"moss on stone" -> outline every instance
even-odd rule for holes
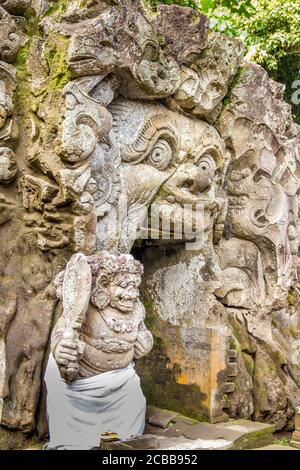
[[[68,67],[67,58],[68,44],[68,40],[65,36],[61,35],[55,35],[55,37],[51,37],[46,41],[45,48],[45,59],[47,62],[50,70],[49,85],[52,89],[56,90],[60,90],[70,81],[71,77],[70,71]]]
[[[201,404],[205,396],[197,385],[183,385],[176,382],[175,378],[180,368],[179,364],[171,365],[162,365],[163,358],[159,358],[157,352],[158,346],[156,342],[154,349],[154,353],[150,354],[148,358],[140,360],[137,365],[138,372],[141,377],[141,382],[142,388],[147,400],[148,404],[162,408],[176,411],[184,415],[195,419],[199,421],[208,421],[207,411]]]
[[[231,337],[230,344],[230,349],[231,349],[237,352],[237,353],[241,353],[241,346],[239,342],[235,337]]]
[[[88,0],[81,0],[79,6],[81,9],[87,8],[86,7],[88,3]]]
[[[36,436],[32,436],[24,434],[20,431],[13,431],[6,428],[0,425],[0,450],[18,450],[30,447],[37,447],[42,448],[42,442],[38,440]]]
[[[44,16],[48,17],[53,15],[57,12],[59,8],[59,4],[58,3],[56,4],[51,6],[44,14]]]
[[[14,64],[17,69],[17,73],[26,70],[26,66],[27,60],[29,54],[30,44],[28,41],[24,46],[20,48],[17,54],[16,59]]]
[[[230,104],[234,88],[239,84],[240,80],[246,69],[244,67],[240,67],[238,70],[229,87],[226,96],[223,98],[222,103],[222,111]]]

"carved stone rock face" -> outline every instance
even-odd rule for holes
[[[1,149],[0,147],[0,179],[1,183],[9,183],[14,179],[16,175],[17,169],[15,158],[15,156],[11,149],[2,147]]]
[[[258,237],[266,238],[276,246],[285,246],[285,255],[296,254],[294,249],[291,254],[288,237],[294,240],[297,232],[291,229],[291,223],[293,226],[297,212],[297,194],[300,181],[298,176],[300,168],[299,163],[293,159],[293,155],[284,155],[283,151],[279,152],[277,159],[271,146],[267,148],[267,141],[264,141],[264,148],[259,149],[259,155],[255,155],[250,151],[246,153],[231,165],[227,186],[229,201],[228,217],[230,226],[234,235],[242,236],[253,241]]]
[[[11,14],[23,14],[26,9],[26,8],[30,6],[31,0],[0,0],[0,5]]]
[[[256,110],[245,101],[251,86],[248,78],[253,78],[254,70],[250,67],[244,74],[242,79],[245,85],[237,87],[236,95],[239,101],[233,100],[232,105],[225,111],[221,119],[221,127],[224,119],[228,119],[225,127],[230,130],[230,140],[233,146],[235,154],[229,168],[226,184],[226,190],[228,197],[228,210],[227,219],[228,229],[233,237],[245,239],[255,243],[259,250],[265,270],[267,293],[273,301],[278,302],[283,299],[293,279],[297,263],[298,239],[297,229],[299,180],[300,172],[297,144],[297,138],[290,135],[292,128],[284,139],[281,133],[287,127],[286,110],[284,106],[280,106],[278,101],[272,101],[272,97],[277,96],[279,91],[273,84],[264,83],[265,76],[262,72],[256,77],[258,94],[264,94],[266,102],[270,101],[268,110]],[[276,120],[272,122],[270,116],[272,107],[276,113]]]
[[[11,62],[15,59],[20,45],[20,41],[19,37],[17,33],[17,27],[15,22],[13,18],[0,6],[0,60]]]
[[[69,23],[78,23],[78,22],[97,17],[100,14],[114,2],[107,0],[87,0],[84,8],[82,8],[82,4],[80,0],[69,0],[65,13],[63,15],[63,20]]]
[[[185,61],[185,65],[182,65],[180,71],[180,84],[176,92],[170,101],[173,106],[183,110],[193,115],[201,117],[210,115],[214,111],[226,94],[229,86],[238,70],[242,60],[243,52],[242,44],[236,40],[220,34],[211,34],[208,44],[203,53],[195,56],[191,60]]]
[[[139,300],[139,290],[143,268],[141,263],[128,254],[114,255],[107,252],[101,252],[89,257],[79,254],[74,255],[67,265],[65,270],[58,274],[55,281],[58,297],[62,299],[63,313],[54,328],[51,345],[52,350],[63,377],[69,382],[79,378],[88,377],[99,373],[123,368],[128,366],[134,358],[142,357],[152,349],[153,343],[152,335],[144,325],[145,310]],[[67,336],[78,342],[78,359],[70,365],[64,364],[60,357],[63,339]]]
[[[166,49],[168,54],[175,58],[178,64],[187,63],[191,62],[195,56],[198,56],[207,45],[207,38],[209,30],[209,22],[207,17],[195,10],[184,8],[178,5],[173,5],[172,9],[167,5],[159,4],[157,8],[158,14],[154,18],[153,23],[159,31],[165,44]]]
[[[141,298],[147,310],[149,326],[155,337],[155,345],[149,356],[140,362],[139,368],[145,393],[152,403],[213,421],[230,418],[253,418],[274,423],[278,429],[292,425],[293,410],[299,405],[300,369],[299,291],[298,281],[300,132],[283,97],[283,86],[271,80],[262,68],[244,61],[241,41],[208,31],[208,19],[192,9],[173,5],[162,5],[152,12],[137,0],[115,1],[0,0],[0,272],[0,423],[13,429],[45,431],[41,393],[42,372],[51,328],[61,315],[52,281],[77,251],[91,257],[103,249],[114,255],[133,253],[145,265]],[[189,219],[187,232],[177,237],[186,205],[193,211],[199,204],[202,209],[200,223],[202,244],[194,245],[196,220]],[[146,232],[154,220],[154,232]]]

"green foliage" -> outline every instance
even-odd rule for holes
[[[174,3],[184,6],[189,6],[207,15],[210,19],[212,29],[233,36],[241,37],[244,41],[248,50],[248,58],[266,68],[272,78],[286,84],[286,98],[290,103],[293,91],[293,82],[300,79],[300,0],[174,0],[148,0],[154,9],[160,3],[170,4]],[[300,105],[293,104],[294,117],[300,122]]]

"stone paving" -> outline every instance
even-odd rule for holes
[[[274,426],[272,425],[245,420],[230,420],[224,423],[212,424],[201,422],[172,411],[159,409],[159,408],[149,406],[147,413],[147,422],[144,436],[126,442],[110,441],[110,436],[107,436],[101,443],[101,449],[106,450],[119,451],[132,450],[244,450],[248,449],[253,450],[299,450],[287,445],[274,444]],[[42,443],[27,446],[24,450],[42,450]]]
[[[272,425],[244,420],[231,420],[225,423],[211,424],[197,421],[174,412],[153,407],[148,407],[147,422],[144,436],[125,442],[102,442],[101,448],[115,450],[138,449],[149,450],[153,449],[168,450],[230,450],[252,449],[267,446],[273,442],[273,434],[276,428]]]

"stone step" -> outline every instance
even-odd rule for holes
[[[290,446],[280,445],[273,444],[261,448],[255,449],[253,450],[259,450],[257,451],[264,450],[272,450],[270,451],[277,450],[284,450],[291,451],[299,450]]]
[[[241,419],[239,420],[230,420],[224,423],[212,424],[197,421],[167,410],[162,410],[155,407],[149,407],[147,416],[148,422],[146,427],[144,436],[121,443],[117,442],[105,445],[105,449],[113,450],[130,449],[141,449],[148,450],[152,449],[169,450],[237,450],[263,448],[273,442],[273,434],[275,430],[275,426]],[[104,443],[101,447],[104,448]]]

